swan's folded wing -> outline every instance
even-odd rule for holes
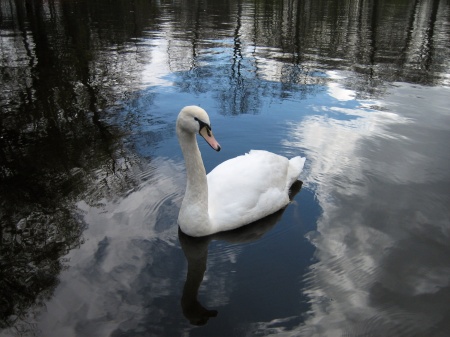
[[[208,203],[209,213],[212,225],[223,230],[229,230],[253,222],[277,211],[289,203],[287,182],[290,163],[287,158],[265,151],[251,151],[251,153],[225,161],[208,174]]]

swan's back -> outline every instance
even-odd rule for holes
[[[296,157],[289,160],[285,157],[266,151],[253,150],[247,154],[225,161],[208,174],[208,206],[211,225],[221,231],[233,229],[255,221],[271,214],[286,206],[289,202],[289,188],[298,178],[303,168],[305,158]]]

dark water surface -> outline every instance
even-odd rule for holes
[[[450,336],[450,35],[450,2],[446,0],[375,0],[149,1],[40,1],[0,0],[0,336]],[[307,158],[302,187],[285,210],[241,230],[195,240],[179,233],[176,221],[185,186],[184,162],[175,136],[175,118],[185,104],[199,104],[209,112],[215,134],[224,150],[217,154],[201,141],[200,146],[208,172],[220,162],[253,149],[266,149],[286,156],[301,155]]]

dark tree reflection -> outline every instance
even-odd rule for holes
[[[355,91],[358,97],[379,96],[390,82],[401,81],[431,85],[438,85],[446,81],[448,66],[444,60],[449,51],[450,33],[445,28],[448,23],[448,4],[444,1],[372,1],[366,0],[328,1],[283,1],[267,0],[254,3],[236,0],[220,5],[213,2],[198,2],[196,7],[185,1],[175,2],[174,7],[175,13],[165,13],[172,22],[174,32],[167,30],[169,44],[168,55],[171,71],[179,71],[174,83],[182,90],[198,94],[212,90],[223,114],[255,113],[259,110],[261,96],[286,98],[295,93],[303,97],[313,94],[319,88],[308,84],[324,84],[329,70],[351,71],[354,75],[346,83],[347,87]],[[221,65],[209,66],[208,53],[220,53]]]
[[[57,209],[35,209],[25,217],[19,220],[15,227],[11,226],[2,218],[2,226],[0,250],[0,296],[1,300],[0,311],[0,328],[5,328],[15,323],[16,320],[22,319],[27,315],[29,308],[35,305],[40,306],[51,297],[54,288],[58,282],[58,275],[64,267],[64,263],[61,257],[67,254],[69,250],[81,244],[81,234],[84,227],[83,222],[74,216],[70,209],[62,207]]]
[[[130,3],[124,1],[105,12],[101,2],[16,1],[1,1],[0,103],[0,328],[5,328],[24,318],[29,308],[42,305],[51,295],[58,282],[58,276],[65,264],[63,256],[83,242],[82,233],[85,225],[77,213],[74,203],[84,195],[88,201],[128,188],[132,181],[127,181],[124,176],[133,158],[124,156],[121,143],[121,132],[105,122],[115,109],[110,104],[126,95],[129,83],[133,82],[133,72],[124,77],[120,65],[127,62],[136,64],[124,57],[109,60],[113,52],[106,56],[100,51],[109,44],[119,51],[131,37],[136,36],[151,22],[151,15],[155,13],[145,1]],[[134,10],[136,5],[145,11]]]

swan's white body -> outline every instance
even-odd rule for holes
[[[183,232],[191,236],[203,236],[234,229],[258,220],[275,212],[286,206],[289,202],[289,188],[298,178],[303,168],[305,158],[297,157],[290,159],[265,151],[257,151],[253,150],[249,153],[226,161],[219,165],[207,175],[203,163],[195,135],[199,132],[215,150],[219,151],[220,147],[211,132],[209,118],[204,110],[195,106],[189,106],[182,109],[177,120],[177,133],[186,164],[187,178],[187,184],[185,196],[183,200],[178,219],[179,226]]]

